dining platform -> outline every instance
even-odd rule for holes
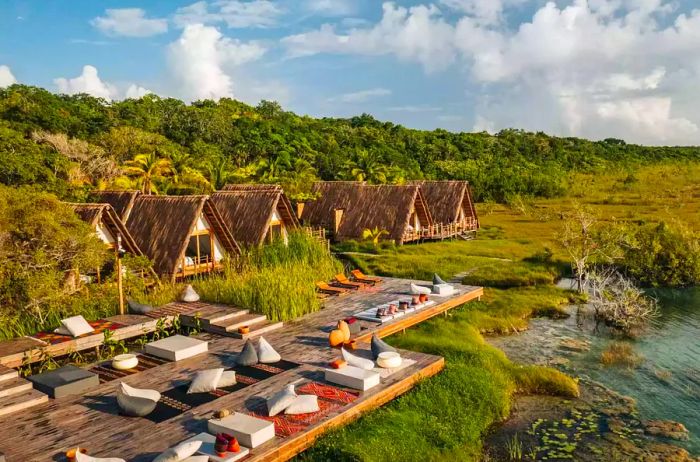
[[[291,458],[313,444],[314,440],[332,428],[343,425],[405,393],[421,380],[439,373],[445,367],[444,359],[439,356],[401,350],[402,366],[394,369],[375,369],[381,377],[379,384],[363,391],[326,381],[329,364],[341,357],[341,350],[329,346],[329,334],[340,320],[350,318],[363,311],[410,297],[410,283],[427,284],[420,281],[383,278],[382,283],[340,296],[325,298],[323,309],[264,333],[265,338],[282,357],[278,363],[237,369],[239,384],[235,389],[223,390],[196,402],[189,401],[178,392],[198,371],[215,368],[233,368],[246,340],[226,333],[205,332],[192,337],[208,344],[206,351],[178,361],[153,360],[146,351],[139,353],[149,368],[120,375],[100,374],[99,385],[80,394],[53,399],[23,411],[0,417],[3,436],[0,440],[0,451],[8,461],[63,461],[67,450],[79,446],[95,457],[117,457],[134,462],[149,462],[169,447],[207,431],[208,423],[215,413],[223,409],[274,422],[275,437],[253,449],[241,461],[283,461]],[[369,355],[371,336],[383,337],[400,332],[484,295],[481,287],[456,285],[453,294],[431,297],[431,303],[384,322],[358,319],[359,328],[352,338],[357,344],[356,355]],[[312,414],[268,417],[263,411],[265,398],[291,384],[301,392],[317,396],[320,410]],[[128,417],[121,415],[115,399],[121,381],[134,388],[158,390],[164,397],[164,405],[149,417]],[[101,366],[92,364],[84,369],[97,371]],[[212,304],[212,311],[222,306]]]

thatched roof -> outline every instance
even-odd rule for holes
[[[122,221],[126,222],[132,209],[135,199],[141,194],[140,191],[126,190],[105,190],[103,191],[93,191],[90,195],[94,202],[110,204],[114,209]]]
[[[426,203],[418,185],[408,185],[404,186],[386,185],[375,186],[365,185],[357,185],[353,193],[353,203],[345,209],[336,238],[340,240],[361,238],[364,230],[377,228],[388,231],[388,238],[402,244],[404,234],[408,227],[411,214],[415,210],[421,223],[425,227],[432,225],[432,219]]]
[[[137,243],[148,257],[152,259],[157,273],[174,276],[178,263],[182,258],[189,242],[189,238],[199,217],[204,214],[220,244],[231,255],[240,254],[240,249],[225,225],[221,216],[209,197],[200,195],[192,196],[162,196],[140,195],[135,201],[126,224]]]
[[[312,189],[312,193],[318,198],[305,204],[302,212],[301,221],[305,224],[315,227],[320,227],[329,229],[333,227],[334,221],[334,210],[339,209],[349,210],[358,201],[361,188],[366,183],[351,181],[325,181],[315,183]]]
[[[223,190],[212,195],[212,200],[223,218],[224,222],[228,227],[237,241],[249,246],[254,246],[262,244],[268,232],[271,219],[275,210],[287,229],[297,228],[299,225],[289,200],[283,192],[281,187],[274,185],[227,185]]]
[[[128,252],[139,256],[143,255],[139,247],[111,205],[104,203],[74,203],[68,205],[72,208],[79,218],[93,227],[96,227],[100,223],[107,228],[113,237],[121,236],[122,240],[122,247]]]
[[[471,199],[469,183],[466,181],[449,180],[451,181],[416,181],[410,183],[420,185],[433,219],[436,224],[449,224],[457,222],[459,218],[460,207],[463,209],[466,217],[472,216],[476,220],[476,212]]]

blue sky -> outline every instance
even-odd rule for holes
[[[277,0],[148,1],[144,2],[78,0],[22,1],[5,0],[0,6],[0,86],[18,82],[67,93],[86,92],[112,100],[139,96],[148,91],[187,100],[231,96],[254,104],[261,99],[274,99],[297,113],[318,116],[349,116],[366,112],[413,128],[495,131],[508,127],[593,138],[615,137],[647,144],[700,144],[700,86],[696,85],[700,68],[700,11],[692,0],[450,0],[381,2],[377,0]]]

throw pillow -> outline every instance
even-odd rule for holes
[[[426,287],[418,285],[411,283],[410,286],[410,293],[416,295],[424,294],[428,295],[432,292],[431,288]]]
[[[94,330],[84,318],[84,317],[79,315],[62,320],[62,324],[65,329],[74,337],[76,337],[93,332]]]
[[[261,336],[258,342],[258,348],[257,352],[258,356],[258,361],[261,363],[274,363],[279,362],[282,358],[266,340]]]
[[[210,369],[197,372],[197,373],[188,390],[187,394],[208,392],[216,389],[224,372],[224,368],[219,368],[215,369]]]
[[[236,378],[236,372],[232,370],[230,371],[223,371],[220,379],[217,385],[217,388],[224,388],[232,386],[237,383]]]
[[[202,441],[192,441],[190,442],[183,442],[167,450],[157,457],[153,462],[178,462],[183,461],[196,453],[200,448],[202,444]]]
[[[315,395],[300,395],[285,409],[284,413],[290,415],[303,414],[317,412],[320,410],[318,403],[318,397]]]
[[[354,355],[350,353],[343,348],[341,348],[341,353],[344,359],[349,365],[357,367],[363,369],[368,370],[372,370],[375,366],[373,361],[368,359],[363,358]]]
[[[293,385],[288,385],[282,390],[276,393],[267,400],[268,416],[272,417],[284,411],[295,400],[297,396]]]

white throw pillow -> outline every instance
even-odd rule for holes
[[[62,325],[52,331],[57,334],[62,335],[70,336],[72,334]]]
[[[341,348],[341,353],[344,359],[349,365],[357,367],[362,369],[369,370],[374,369],[375,365],[373,361],[371,360],[359,357],[350,353],[343,348]]]
[[[76,337],[93,332],[94,330],[83,317],[79,315],[62,320],[62,324],[71,336]]]
[[[317,412],[320,410],[318,403],[318,397],[315,395],[300,395],[284,410],[285,414],[293,415],[298,414],[303,414]]]
[[[190,442],[183,442],[167,450],[158,456],[153,462],[179,462],[185,460],[196,453],[200,448],[202,444],[202,441],[192,441]]]
[[[267,341],[261,336],[258,342],[258,359],[260,363],[275,363],[280,361],[281,357]]]
[[[75,457],[76,462],[125,462],[124,459],[118,458],[100,458],[94,457],[84,454],[77,450],[76,455],[76,459]]]
[[[197,372],[196,376],[192,381],[188,390],[187,394],[208,392],[216,390],[224,370],[222,367],[217,369],[211,369]]]
[[[232,370],[230,371],[223,371],[220,379],[217,385],[217,388],[224,388],[232,386],[237,383],[236,376],[236,372]]]
[[[282,390],[278,392],[268,399],[267,402],[268,416],[272,417],[282,412],[295,400],[297,396],[293,385],[288,385]]]

